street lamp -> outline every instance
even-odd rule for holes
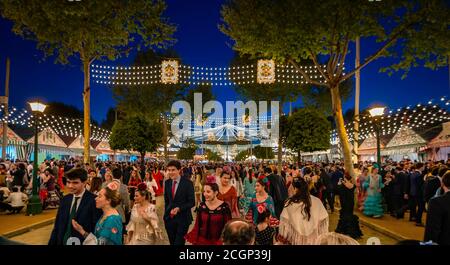
[[[39,197],[38,193],[38,189],[39,185],[37,177],[38,165],[37,158],[38,160],[38,116],[45,111],[46,105],[39,102],[29,102],[33,114],[34,120],[35,133],[34,138],[34,148],[33,171],[33,180],[32,195],[29,203],[27,207],[27,214],[30,215],[38,214],[42,212],[42,204]]]
[[[381,159],[380,140],[380,119],[377,118],[381,117],[384,113],[385,107],[380,107],[376,106],[378,107],[374,107],[368,111],[373,118],[375,118],[374,123],[375,131],[376,131],[377,151],[377,160],[378,168],[381,169]]]

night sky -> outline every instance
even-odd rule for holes
[[[37,50],[34,42],[24,40],[11,32],[12,23],[0,18],[0,95],[4,94],[5,70],[6,58],[10,56],[11,62],[10,95],[10,105],[20,108],[24,107],[27,100],[36,97],[49,101],[59,101],[76,106],[82,110],[82,98],[83,76],[79,65],[66,65],[54,64],[54,59],[50,58],[43,62],[42,51]],[[177,41],[174,48],[180,55],[184,63],[194,66],[217,67],[227,67],[233,56],[232,41],[217,28],[220,21],[220,6],[225,1],[213,0],[190,0],[186,1],[168,0],[166,14],[177,27],[175,35]],[[405,80],[401,80],[401,74],[396,74],[390,77],[384,73],[379,73],[378,69],[387,63],[387,59],[379,59],[365,68],[361,73],[361,110],[376,102],[394,108],[426,102],[431,99],[436,99],[450,94],[448,68],[443,68],[437,71],[420,68],[413,69]],[[92,115],[99,123],[106,117],[106,113],[109,108],[115,105],[110,88],[93,83],[91,93]],[[236,99],[237,95],[232,87],[213,87],[213,91],[217,99],[222,102]],[[361,58],[367,57],[378,47],[372,40],[361,40]],[[111,65],[130,65],[135,54],[113,62],[104,63]],[[354,48],[352,44],[346,64],[353,67],[354,63]],[[344,110],[353,107],[354,97],[344,104]],[[287,104],[284,109],[288,111]]]

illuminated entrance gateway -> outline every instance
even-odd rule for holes
[[[191,139],[200,146],[202,156],[206,148],[221,154],[225,160],[229,160],[240,151],[250,149],[257,145],[268,147],[278,147],[279,131],[279,114],[280,107],[278,101],[267,102],[263,101],[257,102],[227,101],[225,108],[219,101],[208,101],[203,104],[201,94],[195,94],[193,107],[187,101],[178,101],[173,104],[171,112],[174,116],[167,118],[170,124],[173,137],[172,142],[176,142],[179,146]],[[272,60],[259,60],[256,64],[230,67],[197,67],[181,64],[175,60],[163,60],[160,64],[130,67],[98,65],[92,65],[91,76],[93,82],[108,85],[123,85],[134,86],[156,84],[173,84],[222,86],[243,85],[256,83],[261,84],[304,84],[308,83],[299,71],[288,65],[278,65]],[[301,70],[309,75],[309,79],[318,82],[324,82],[316,67],[310,66],[303,66]]]

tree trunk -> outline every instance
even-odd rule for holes
[[[168,163],[168,150],[167,146],[168,142],[168,133],[167,122],[166,118],[163,118],[163,137],[162,141],[164,148],[164,158],[166,163]]]
[[[354,173],[351,153],[350,146],[347,133],[345,129],[343,116],[342,111],[342,106],[340,94],[338,85],[331,88],[332,104],[332,109],[334,118],[336,123],[336,127],[339,138],[342,148],[344,159],[344,167],[347,172],[354,178],[356,177]]]
[[[84,158],[84,163],[89,163],[90,157],[90,64],[89,60],[85,59],[83,61],[84,84],[83,94],[84,112]]]
[[[300,150],[297,151],[298,157],[297,163],[299,164],[301,161],[301,154]]]
[[[277,167],[277,172],[281,177],[282,165],[282,143],[281,132],[279,132],[278,138],[278,142]],[[282,110],[283,102],[279,102],[279,121],[282,114]]]

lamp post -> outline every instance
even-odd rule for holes
[[[385,107],[374,107],[368,111],[373,118],[375,118],[374,123],[375,131],[376,131],[377,151],[377,160],[378,168],[381,169],[381,159],[380,140],[380,121],[379,117],[381,117],[384,113]]]
[[[27,215],[33,215],[38,214],[42,212],[42,204],[39,197],[38,192],[38,188],[39,186],[37,177],[38,165],[37,158],[38,160],[38,118],[39,114],[43,113],[47,106],[39,102],[30,102],[29,104],[31,108],[33,114],[34,120],[35,135],[34,136],[34,148],[33,171],[33,180],[32,195],[29,203],[27,207]]]

